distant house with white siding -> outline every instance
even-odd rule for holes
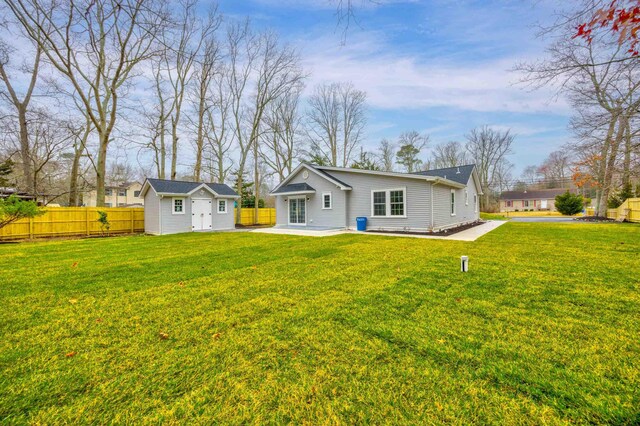
[[[356,217],[366,217],[368,230],[411,231],[437,231],[477,221],[479,217],[479,197],[482,193],[475,165],[469,165],[411,173],[399,173],[313,165],[302,163],[270,193],[276,197],[276,227],[319,229],[356,229]]]
[[[144,200],[140,193],[141,193],[142,184],[135,181],[133,182],[128,182],[118,185],[109,185],[105,187],[105,207],[140,207],[144,205]],[[93,190],[86,193],[83,197],[83,204],[88,207],[96,207],[97,197],[97,190]]]

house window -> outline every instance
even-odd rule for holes
[[[405,213],[406,209],[405,205],[406,199],[406,188],[396,189],[380,191],[372,191],[372,216],[377,217],[405,217]]]
[[[112,203],[104,203],[104,206],[107,207],[112,207]]]
[[[227,213],[227,200],[218,200],[218,213],[223,214],[223,213]]]
[[[373,193],[373,211],[372,216],[386,216],[386,191],[377,191]]]
[[[404,216],[404,190],[394,190],[390,192],[390,211],[392,216]]]
[[[511,201],[506,201],[506,205],[507,207],[511,207],[513,206],[513,202]]]
[[[451,192],[451,216],[455,216],[456,215],[455,196],[455,190],[452,189]]]
[[[112,196],[112,189],[105,189],[105,196]]]
[[[184,214],[184,199],[182,198],[173,198],[172,201],[172,213],[175,214]]]
[[[468,192],[465,188],[465,205],[468,205]]]
[[[332,209],[332,195],[329,191],[328,193],[323,193],[322,196],[323,204],[322,208],[325,209]]]
[[[120,189],[118,192],[118,196],[126,196],[127,194],[127,190],[125,189]]]
[[[478,198],[477,194],[474,194],[473,200],[474,206],[474,212],[477,212],[478,210]]]
[[[529,200],[523,200],[523,206],[525,207],[529,207]]]
[[[140,196],[140,192],[142,191],[137,190],[139,191],[134,191],[134,197],[139,198]]]

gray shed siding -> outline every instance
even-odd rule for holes
[[[349,195],[347,214],[349,228],[356,228],[356,217],[363,216],[368,218],[367,228],[372,229],[381,229],[400,230],[404,229],[423,230],[429,230],[430,224],[430,183],[424,180],[399,177],[383,176],[353,172],[332,171],[328,172],[338,179],[347,183],[353,188]],[[372,190],[400,189],[398,188],[406,188],[406,198],[405,202],[406,218],[372,218]]]
[[[188,196],[182,197],[177,197],[165,196],[160,201],[161,227],[161,234],[171,234],[188,232],[192,232],[191,202]],[[173,214],[172,209],[172,202],[173,198],[184,198],[184,206],[185,214]]]
[[[344,228],[346,225],[346,198],[351,191],[344,191],[331,182],[310,170],[307,180],[303,178],[302,174],[305,169],[301,169],[288,183],[292,184],[299,183],[306,183],[316,190],[316,194],[306,194],[307,201],[306,206],[306,218],[307,226],[312,227],[329,227]],[[288,200],[288,196],[279,194],[276,198],[276,226],[288,226]],[[322,197],[324,192],[330,192],[332,197],[332,209],[322,209]]]
[[[215,198],[213,203],[212,224],[212,230],[227,230],[235,228],[234,205],[234,199],[221,197],[219,198]],[[227,213],[218,213],[218,200],[227,200]]]
[[[160,234],[159,202],[159,198],[152,189],[149,189],[145,195],[144,200],[145,207],[144,210],[144,219],[145,233],[156,235]]]

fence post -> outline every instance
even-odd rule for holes
[[[88,236],[90,236],[90,231],[89,212],[89,208],[87,207],[85,207],[85,216],[86,222],[85,220],[86,234]]]
[[[33,239],[33,220],[35,220],[31,217],[30,219],[29,217],[29,239]]]
[[[135,232],[134,231],[134,212],[133,208],[130,208],[131,218],[131,233]]]

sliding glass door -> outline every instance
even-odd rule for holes
[[[306,225],[306,198],[289,198],[289,224],[300,225]]]

